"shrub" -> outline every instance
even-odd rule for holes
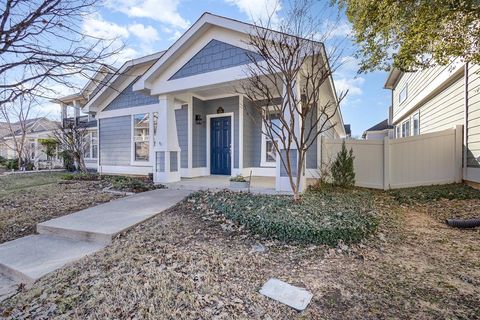
[[[5,165],[7,161],[7,159],[1,156],[0,157],[0,164],[1,166],[5,166]]]
[[[252,232],[266,237],[288,242],[323,244],[334,246],[340,242],[349,243],[358,242],[375,232],[378,224],[377,219],[372,210],[373,206],[373,195],[368,191],[351,190],[347,193],[332,188],[328,191],[309,191],[304,194],[301,202],[293,202],[290,196],[259,195],[226,191],[215,193],[202,192],[194,194],[191,198],[195,202],[206,203],[207,207],[216,211],[232,221],[244,226]]]
[[[112,188],[119,191],[130,192],[142,192],[162,188],[165,186],[160,185],[156,185],[150,180],[142,178],[137,177],[123,176],[104,176],[101,178],[111,184]]]
[[[5,167],[10,170],[19,170],[18,161],[18,159],[7,159],[5,163]]]
[[[407,204],[422,203],[444,199],[452,200],[455,199],[461,200],[476,199],[480,199],[480,191],[464,184],[448,184],[446,185],[438,185],[409,188],[390,190],[389,194],[393,196],[396,201]]]
[[[229,181],[234,182],[247,182],[246,178],[242,175],[238,175],[229,179],[231,180]]]
[[[331,173],[334,185],[345,187],[353,187],[355,184],[355,175],[353,163],[354,159],[353,150],[347,151],[345,141],[343,141],[341,151],[338,153],[336,158],[331,167]]]
[[[70,152],[66,150],[63,151],[59,153],[59,155],[62,158],[64,166],[64,167],[67,171],[72,172],[76,170],[75,164],[72,156]]]

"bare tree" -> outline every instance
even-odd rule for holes
[[[305,172],[304,164],[307,152],[316,141],[318,137],[335,126],[334,117],[338,113],[340,101],[345,97],[346,93],[327,95],[332,85],[332,74],[340,64],[341,51],[339,44],[332,45],[328,53],[322,41],[329,39],[335,24],[324,25],[321,19],[313,15],[313,1],[301,0],[292,2],[284,17],[273,26],[271,18],[267,23],[257,22],[252,26],[248,42],[253,51],[248,55],[252,63],[245,67],[246,80],[242,81],[238,92],[244,95],[252,104],[253,108],[245,107],[245,111],[254,119],[262,119],[262,133],[272,142],[270,145],[286,171],[295,200],[299,199],[302,177]]]
[[[0,20],[0,104],[14,101],[21,96],[30,95],[50,98],[58,93],[53,91],[52,86],[58,84],[74,87],[71,76],[81,76],[91,79],[94,72],[106,65],[106,60],[117,54],[123,48],[123,44],[118,45],[118,39],[102,39],[83,33],[81,24],[84,17],[92,13],[99,1],[95,0],[5,0],[1,2],[3,7]]]
[[[6,103],[0,104],[0,117],[5,121],[9,134],[9,140],[13,143],[8,143],[4,138],[4,145],[14,151],[15,154],[18,161],[18,167],[21,168],[25,166],[30,159],[27,144],[27,134],[33,123],[32,122],[34,108],[36,104],[35,100],[23,95],[19,99],[12,103]]]
[[[86,150],[88,146],[86,141],[88,133],[86,126],[76,126],[75,121],[71,121],[60,125],[58,129],[54,131],[53,135],[58,145],[61,152],[65,152],[73,159],[78,170],[84,173],[89,173],[85,163],[84,158]]]

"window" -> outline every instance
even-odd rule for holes
[[[413,118],[413,135],[419,135],[420,133],[420,121],[419,114],[417,111],[417,113],[413,115],[412,120]]]
[[[149,131],[150,127],[149,118],[149,112],[144,114],[139,114],[133,115],[133,127],[134,157],[135,161],[149,161]]]
[[[95,131],[94,131],[87,133],[85,136],[85,151],[84,158],[89,159],[97,159],[98,157],[98,133]]]
[[[406,137],[410,136],[410,120],[406,120],[406,121],[402,123],[402,137]]]
[[[262,154],[261,159],[261,166],[275,166],[276,160],[276,150],[275,146],[278,142],[278,139],[272,139],[264,134],[262,134],[262,146],[261,150]],[[272,125],[271,127],[273,138],[277,135],[274,133],[280,133],[282,125],[280,119],[280,114],[274,110],[264,110],[269,113],[267,115],[268,119]],[[266,128],[265,123],[262,122],[262,132],[267,133],[269,128]]]
[[[394,128],[396,128],[395,138],[401,138],[401,127],[402,126],[398,125]]]
[[[407,86],[406,84],[400,92],[398,97],[399,101],[400,104],[407,99]]]

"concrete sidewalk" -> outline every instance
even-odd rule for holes
[[[160,189],[139,194],[116,200],[71,214],[44,222],[37,225],[37,231],[40,235],[33,235],[17,239],[0,245],[0,301],[8,296],[15,286],[13,284],[23,283],[30,284],[45,275],[85,256],[93,253],[107,246],[116,235],[144,221],[173,206],[190,194],[189,190],[176,190]]]

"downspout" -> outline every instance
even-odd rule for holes
[[[464,66],[464,112],[463,145],[463,179],[467,181],[468,155],[468,101],[468,62],[466,62]]]

